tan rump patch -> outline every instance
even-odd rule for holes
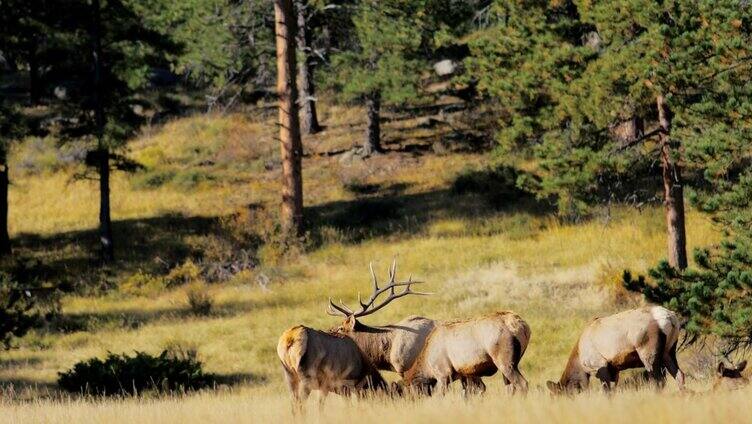
[[[305,327],[301,326],[297,326],[285,331],[280,338],[277,349],[280,359],[289,370],[296,370],[305,351],[307,342],[307,338],[305,332]]]

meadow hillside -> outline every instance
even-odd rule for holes
[[[642,302],[620,289],[621,274],[625,267],[640,273],[665,256],[665,223],[659,203],[636,208],[615,204],[575,223],[558,220],[549,205],[515,189],[506,170],[489,164],[485,144],[466,145],[447,141],[467,138],[459,118],[451,125],[432,122],[430,117],[393,113],[384,120],[386,153],[364,160],[348,152],[363,134],[362,112],[356,108],[322,105],[320,111],[326,130],[305,140],[304,187],[308,233],[301,245],[284,251],[275,242],[274,217],[278,201],[280,169],[272,109],[261,106],[225,115],[196,114],[148,126],[130,144],[128,155],[145,167],[134,174],[115,173],[112,197],[118,260],[104,270],[96,266],[97,183],[76,177],[82,171],[68,159],[77,152],[51,148],[55,140],[30,140],[11,153],[10,227],[17,253],[64,282],[69,291],[59,299],[59,313],[47,327],[33,330],[0,356],[1,414],[12,422],[209,421],[269,421],[289,418],[288,399],[276,353],[277,337],[295,323],[326,329],[339,322],[324,312],[328,297],[353,302],[358,292],[370,290],[368,265],[371,260],[382,279],[393,257],[398,259],[398,278],[413,274],[434,296],[401,299],[363,322],[383,325],[414,313],[441,319],[468,317],[496,310],[512,309],[524,317],[532,328],[532,341],[520,367],[535,389],[528,398],[507,399],[498,377],[489,379],[490,392],[481,399],[462,401],[457,394],[409,403],[380,399],[352,402],[332,398],[314,420],[325,422],[382,421],[385,407],[391,420],[413,418],[417,422],[468,420],[488,422],[504,417],[517,421],[605,419],[618,422],[663,418],[667,421],[741,420],[739,402],[748,402],[749,392],[697,397],[678,397],[671,381],[667,393],[657,397],[645,388],[609,398],[596,394],[552,401],[540,388],[547,379],[557,379],[580,329],[589,319]],[[165,398],[105,400],[62,396],[55,387],[56,375],[81,360],[112,352],[159,351],[175,347],[196,351],[206,370],[221,376],[220,391]],[[712,357],[684,351],[681,361],[696,391],[706,390]],[[719,233],[701,213],[688,213],[689,249],[718,241]],[[214,300],[209,315],[193,314],[186,297],[195,289]]]

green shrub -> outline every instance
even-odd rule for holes
[[[190,259],[188,259],[182,264],[172,268],[165,278],[166,285],[169,287],[182,286],[200,280],[202,276],[202,269]]]
[[[102,396],[121,395],[137,395],[143,391],[152,390],[162,393],[195,390],[211,386],[214,382],[214,377],[202,371],[202,364],[190,355],[175,355],[166,349],[157,357],[139,351],[132,356],[109,353],[105,359],[94,358],[77,363],[70,370],[59,373],[58,384],[61,389],[70,392]]]
[[[120,292],[127,294],[138,296],[146,296],[161,292],[166,288],[166,282],[165,278],[138,271],[120,282],[119,287]]]
[[[150,170],[138,173],[132,177],[131,182],[132,187],[136,189],[153,189],[158,188],[168,183],[174,179],[176,174],[174,170],[165,170],[162,169],[158,170]]]
[[[186,170],[176,174],[172,182],[178,188],[184,190],[191,190],[203,182],[207,181],[211,181],[215,179],[215,177],[204,172],[193,170]]]

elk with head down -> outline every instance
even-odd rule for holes
[[[586,327],[573,349],[559,382],[546,382],[552,393],[571,393],[586,389],[592,375],[600,380],[604,390],[608,391],[618,383],[620,370],[645,367],[649,378],[661,387],[665,384],[664,368],[676,379],[680,389],[684,389],[684,375],[678,365],[676,351],[682,320],[674,312],[659,306],[647,306],[595,319]]]
[[[460,379],[465,392],[486,390],[481,377],[490,376],[501,370],[505,382],[513,390],[526,391],[528,384],[517,367],[530,339],[530,327],[517,315],[510,312],[499,312],[464,321],[442,322],[416,316],[409,317],[396,324],[379,327],[370,327],[359,322],[358,318],[372,314],[396,299],[409,295],[422,295],[429,294],[412,291],[412,285],[421,283],[410,278],[404,282],[396,282],[396,260],[389,269],[389,280],[386,285],[380,287],[372,266],[373,291],[369,299],[364,302],[359,295],[360,310],[355,311],[342,303],[336,305],[330,298],[328,313],[334,316],[345,316],[345,321],[335,330],[353,339],[363,352],[378,369],[396,371],[403,377],[406,384],[423,388],[436,386],[442,393],[452,381]],[[387,294],[387,298],[375,305],[376,300],[383,294]]]
[[[302,326],[295,326],[285,331],[279,339],[277,353],[282,363],[287,383],[292,395],[294,412],[301,411],[304,402],[312,390],[319,390],[321,394],[320,401],[322,402],[330,391],[341,395],[362,394],[368,391],[388,391],[389,387],[378,371],[362,353],[353,340],[344,336],[320,331]]]

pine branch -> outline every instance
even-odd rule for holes
[[[623,145],[615,149],[612,153],[616,153],[621,152],[641,143],[646,140],[660,134],[665,133],[662,127],[659,127],[635,139],[630,141]]]

